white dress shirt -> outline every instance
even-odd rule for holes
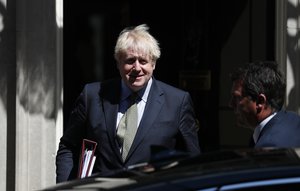
[[[121,100],[120,102],[118,114],[117,118],[116,129],[122,117],[126,111],[130,104],[127,98],[131,95],[132,91],[126,86],[123,80],[122,81]],[[143,115],[149,93],[152,83],[152,77],[148,82],[146,88],[142,89],[143,90],[138,91],[138,95],[140,99],[140,100],[137,105],[138,113],[138,127]]]

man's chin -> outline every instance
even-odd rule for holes
[[[137,83],[132,83],[134,84],[130,84],[131,89],[134,89],[132,90],[137,91],[143,88],[143,84]]]

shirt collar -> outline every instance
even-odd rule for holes
[[[141,99],[142,100],[145,102],[147,102],[147,100],[150,90],[153,81],[151,77],[147,84],[144,88],[138,91],[138,95]],[[133,91],[129,88],[128,87],[122,79],[121,82],[121,101],[123,101],[129,97],[127,96],[130,96],[132,92]]]
[[[255,129],[253,135],[254,142],[256,143],[258,140],[260,133],[268,122],[278,113],[276,112],[272,114],[262,121]]]
[[[144,102],[147,102],[148,94],[149,96],[150,89],[152,85],[153,79],[152,81],[152,77],[148,82],[146,87],[143,92],[142,96],[141,97],[139,93],[139,95]]]

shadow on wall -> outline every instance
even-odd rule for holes
[[[45,45],[52,43],[44,39],[43,35],[46,34],[38,31],[30,31],[34,34],[27,33],[24,37],[26,39],[26,47],[21,48],[17,57],[18,58],[17,71],[17,94],[21,104],[25,110],[32,114],[42,113],[47,118],[55,118],[57,112],[55,95],[60,95],[61,92],[56,92],[56,80],[55,76],[56,72],[55,56],[51,50],[55,45],[55,40],[49,48]],[[10,39],[14,35],[8,35],[7,28],[8,24],[6,18],[7,18],[6,9],[3,3],[0,2],[0,90],[0,107],[3,120],[6,120],[7,104],[7,96],[13,96],[11,95],[7,95],[8,81],[9,75],[8,77],[9,70],[14,70],[12,63],[11,53],[10,49],[11,49]],[[55,36],[51,37],[48,38],[52,40]],[[55,35],[55,32],[48,33]],[[47,30],[52,27],[51,25]]]
[[[18,58],[17,80],[17,95],[21,105],[27,111],[31,114],[43,114],[45,118],[54,119],[56,118],[57,109],[56,108],[56,87],[55,68],[50,67],[55,64],[55,62],[49,63],[41,56],[37,54],[32,57],[28,54],[27,58],[23,55],[19,55]]]
[[[2,113],[6,113],[6,109],[7,105],[6,103],[7,101],[6,97],[7,93],[7,71],[8,59],[6,55],[7,51],[7,45],[6,41],[7,41],[6,22],[6,9],[5,5],[1,2],[0,3],[0,90],[1,88],[0,95],[0,110],[4,112]],[[1,118],[3,117],[1,116],[0,116]]]
[[[48,15],[44,17],[35,18],[35,13],[26,13],[26,17],[28,18],[25,23],[20,23],[21,32],[19,33],[20,41],[20,47],[18,47],[17,66],[14,65],[16,57],[15,52],[14,35],[9,35],[10,29],[7,12],[4,2],[0,1],[0,90],[0,107],[1,113],[7,113],[7,102],[8,96],[16,96],[14,95],[8,95],[8,90],[9,84],[17,83],[17,95],[21,104],[25,110],[32,114],[41,113],[47,118],[55,118],[58,110],[57,106],[62,106],[61,99],[59,104],[56,98],[60,96],[63,91],[56,88],[59,82],[57,82],[56,45],[56,40],[57,28],[55,20],[55,12],[51,8],[48,13],[43,13],[44,9],[39,10],[39,15]],[[17,69],[17,81],[11,82],[9,74]],[[44,6],[38,2],[36,6]],[[6,116],[0,116],[2,118],[6,120]],[[31,28],[29,32],[26,27]],[[44,38],[46,34],[48,38]]]
[[[47,119],[56,119],[58,111],[62,106],[60,98],[62,90],[59,86],[61,84],[58,71],[60,72],[57,62],[57,40],[58,28],[56,23],[55,6],[55,2],[49,3],[45,3],[36,0],[32,5],[31,11],[24,11],[20,13],[25,17],[26,22],[17,22],[20,32],[17,37],[19,42],[17,49],[17,71],[16,75],[17,81],[17,98],[21,106],[30,114],[42,114]]]
[[[288,1],[287,6],[288,13],[287,18],[287,40],[286,38],[287,46],[287,76],[291,76],[290,77],[287,81],[287,92],[288,98],[287,109],[290,110],[300,113],[299,96],[299,92],[297,92],[297,88],[300,87],[299,81],[300,79],[300,75],[299,70],[300,72],[299,59],[300,51],[299,44],[300,40],[299,25],[297,24],[299,21],[300,15],[299,10],[300,6],[298,2],[298,4],[293,4],[292,1]]]

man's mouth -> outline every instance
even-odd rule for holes
[[[130,78],[137,78],[142,77],[142,75],[129,75]]]

